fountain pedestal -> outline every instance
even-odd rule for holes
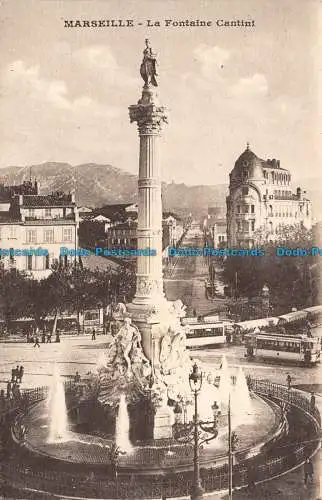
[[[173,410],[169,407],[167,405],[163,405],[163,406],[156,409],[154,420],[153,437],[155,440],[159,439],[172,438],[172,428],[174,421]]]

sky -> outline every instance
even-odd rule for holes
[[[110,164],[132,173],[137,173],[139,143],[136,126],[129,121],[128,106],[137,102],[140,97],[143,83],[139,73],[145,37],[149,39],[158,60],[159,99],[168,110],[169,122],[164,128],[161,141],[163,179],[192,185],[226,183],[234,163],[249,143],[251,148],[259,157],[280,159],[282,167],[290,169],[295,180],[315,177],[322,179],[319,154],[319,101],[318,90],[321,19],[321,3],[317,0],[198,0],[139,1],[23,0],[0,0],[0,168],[11,165],[29,165],[52,161],[74,164],[91,163]],[[133,19],[136,27],[114,28],[64,28],[64,20]],[[212,21],[212,27],[164,27],[164,19]],[[217,27],[216,20],[255,20],[255,28]],[[161,26],[146,27],[146,19],[160,22]]]

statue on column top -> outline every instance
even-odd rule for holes
[[[156,60],[156,56],[153,52],[148,39],[145,40],[146,47],[143,52],[143,60],[140,69],[140,73],[146,85],[151,84],[156,87],[158,86],[156,79],[157,74],[156,69],[157,62]]]

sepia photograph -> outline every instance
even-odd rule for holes
[[[75,0],[0,0],[0,498],[14,500],[262,500],[321,500],[322,330],[322,244],[321,91],[322,3],[317,0]]]

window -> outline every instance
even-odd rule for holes
[[[251,213],[255,213],[255,206],[253,205],[251,205]]]
[[[251,221],[251,230],[254,231],[255,229],[255,221]]]
[[[248,187],[243,187],[242,190],[242,194],[244,195],[248,195],[249,191]]]
[[[244,205],[244,211],[245,213],[249,213],[249,205]]]
[[[240,213],[240,207],[241,209],[240,205],[237,205],[237,213]]]
[[[11,238],[16,238],[16,227],[12,225],[10,225],[9,228],[8,232],[8,236],[9,240]]]
[[[31,244],[36,243],[37,239],[37,234],[36,230],[27,230],[26,233],[26,243],[27,243]]]
[[[54,239],[54,237],[53,230],[44,230],[44,243],[53,243]]]
[[[67,228],[63,228],[63,241],[66,242],[72,242],[73,238],[73,229],[68,227]]]
[[[51,217],[51,208],[45,208],[45,217]]]
[[[28,211],[28,216],[31,217],[35,217],[35,209],[33,208],[29,208]]]
[[[28,270],[32,270],[32,255],[28,255],[27,258],[27,268]]]

